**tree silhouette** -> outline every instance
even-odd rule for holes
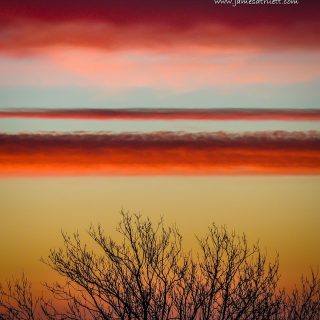
[[[5,289],[3,286],[0,286],[0,320],[13,320],[18,319],[25,320],[32,320],[39,319],[39,314],[40,298],[34,298],[31,289],[31,284],[23,274],[21,278],[8,282]]]
[[[201,319],[224,320],[228,319],[267,320],[320,319],[320,282],[317,274],[312,273],[310,278],[302,278],[301,286],[288,293],[278,287],[279,277],[279,265],[278,258],[268,261],[258,244],[249,245],[245,236],[230,232],[224,227],[210,226],[208,234],[202,238],[198,238],[199,249],[196,254],[184,251],[182,245],[182,237],[176,226],[166,227],[161,219],[156,225],[138,215],[131,215],[122,211],[121,220],[117,229],[121,237],[119,242],[106,235],[101,226],[90,228],[88,233],[96,246],[95,250],[82,241],[78,233],[71,235],[62,233],[64,244],[62,248],[50,250],[49,256],[42,260],[65,279],[65,283],[43,284],[50,293],[51,298],[33,298],[30,283],[24,278],[8,283],[6,288],[2,287],[0,291],[0,319],[36,320],[41,319],[140,319],[177,319],[182,320]]]

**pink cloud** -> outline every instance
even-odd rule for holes
[[[256,52],[235,55],[221,51],[210,52],[197,50],[189,54],[170,54],[143,52],[127,52],[107,53],[102,51],[88,50],[66,50],[62,48],[51,51],[47,51],[46,54],[17,62],[13,59],[0,59],[2,74],[0,85],[22,85],[45,86],[60,85],[94,86],[110,91],[134,88],[151,87],[169,89],[177,91],[186,91],[204,88],[217,87],[230,92],[234,86],[257,84],[288,85],[313,80],[320,77],[320,60],[319,55],[310,53],[306,54],[302,52],[293,54],[290,58],[285,59],[283,55],[264,54]]]

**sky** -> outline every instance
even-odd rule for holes
[[[288,5],[217,5],[214,0],[145,1],[141,0],[79,0],[75,2],[28,0],[11,0],[1,4],[0,21],[0,206],[1,213],[0,280],[25,270],[34,279],[41,280],[54,277],[38,259],[59,243],[60,229],[85,232],[90,223],[104,223],[112,234],[122,208],[157,219],[162,214],[169,223],[177,223],[185,235],[187,246],[193,248],[195,244],[192,240],[195,233],[203,234],[210,223],[215,222],[245,233],[254,241],[259,239],[271,256],[279,252],[284,284],[290,287],[300,274],[320,265],[320,236],[315,227],[320,224],[320,206],[317,195],[320,185],[320,105],[320,23],[318,17],[320,4],[304,0]]]

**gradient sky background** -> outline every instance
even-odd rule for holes
[[[217,5],[211,0],[118,1],[88,0],[69,1],[11,0],[1,4],[0,19],[0,235],[0,280],[25,270],[28,276],[36,281],[55,277],[38,259],[60,243],[60,229],[85,232],[90,223],[102,223],[112,234],[122,208],[158,219],[162,213],[168,223],[176,222],[185,236],[187,247],[194,248],[194,234],[203,234],[208,224],[214,221],[247,234],[252,241],[259,240],[271,256],[279,252],[284,284],[290,287],[300,274],[320,265],[320,204],[318,197],[320,186],[320,140],[319,136],[320,90],[320,38],[319,3],[303,0],[297,5],[244,5],[236,7]],[[228,118],[220,121],[192,119],[169,120],[159,119],[130,119],[104,120],[37,117],[27,119],[22,112],[32,112],[35,108],[46,114],[47,109],[58,110],[65,114],[71,110],[142,108],[153,110],[189,108],[196,110],[200,108],[243,108],[260,112],[269,108],[277,110],[301,109],[302,114],[312,108],[317,115],[317,119],[241,119]],[[106,163],[97,156],[110,153],[108,138],[102,151],[99,138],[106,132],[112,133],[120,141],[112,152],[116,164],[110,172],[86,172],[89,151],[91,168]],[[181,132],[188,132],[187,140],[177,145],[182,159],[166,148],[170,141],[181,137]],[[158,170],[135,170],[141,153],[153,168],[156,162]],[[132,138],[123,136],[125,132],[137,133],[144,143],[132,143]],[[210,168],[210,158],[221,158],[220,167]],[[159,131],[171,132],[173,136],[164,141],[159,138]],[[177,162],[188,163],[180,173],[177,177]],[[198,165],[185,161],[191,153]],[[16,113],[16,117],[4,116],[4,112]],[[143,149],[153,139],[152,149]],[[221,149],[209,149],[219,142]],[[122,172],[124,162],[128,168]],[[61,160],[63,153],[68,160]]]

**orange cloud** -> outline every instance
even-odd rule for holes
[[[272,132],[233,134],[219,133],[201,133],[197,134],[181,133],[159,133],[148,134],[29,134],[11,135],[1,134],[0,139],[0,172],[1,176],[22,175],[166,175],[197,175],[270,174],[320,174],[320,134],[313,132],[304,133]]]

